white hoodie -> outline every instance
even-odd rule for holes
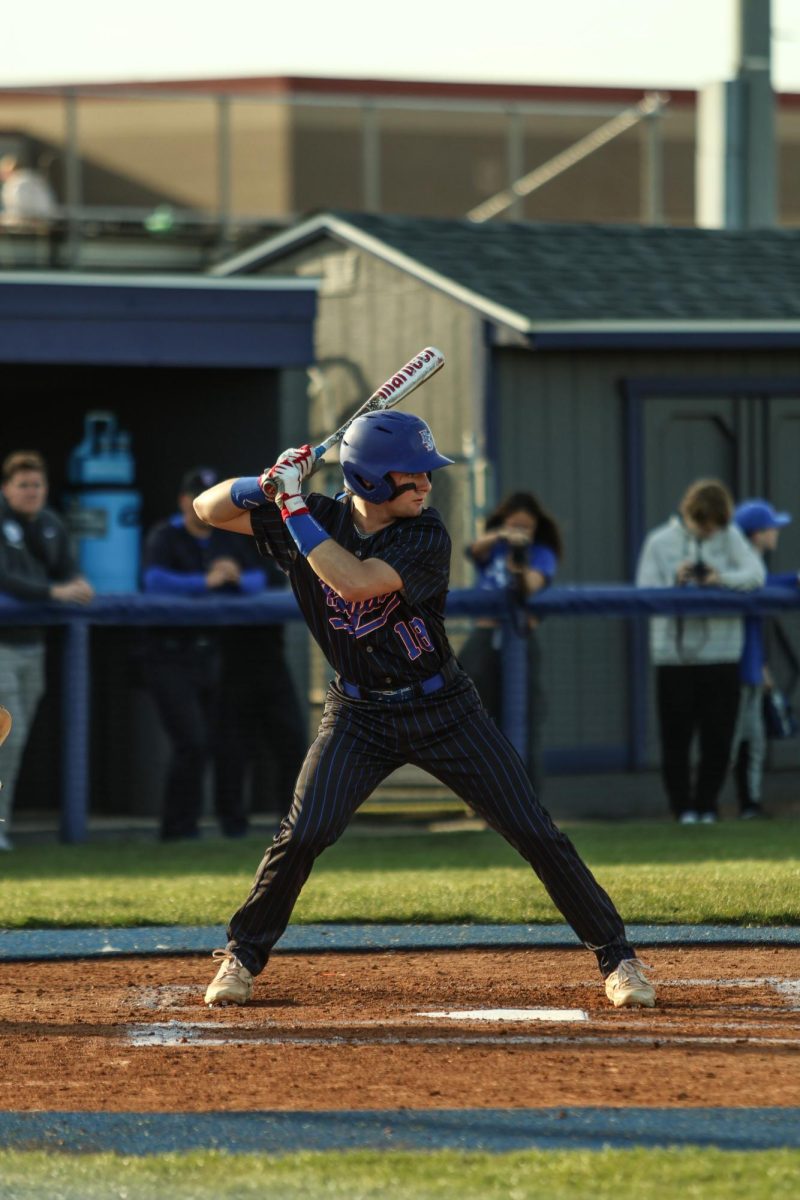
[[[701,541],[691,535],[678,516],[649,533],[643,547],[637,568],[636,585],[642,587],[676,587],[676,570],[685,561],[700,561],[717,572],[721,586],[738,590],[753,590],[764,585],[766,577],[764,563],[734,523]],[[737,662],[741,655],[744,637],[744,625],[742,617],[672,617],[661,616],[650,619],[650,644],[653,661],[659,665],[683,665]]]

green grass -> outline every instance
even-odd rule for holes
[[[4,1200],[153,1200],[154,1196],[178,1200],[244,1200],[248,1197],[273,1197],[288,1200],[534,1200],[618,1200],[622,1197],[658,1200],[795,1200],[800,1169],[800,1151],[732,1152],[683,1148],[664,1150],[629,1150],[521,1152],[497,1155],[452,1152],[410,1153],[391,1152],[305,1153],[284,1157],[198,1153],[139,1158],[96,1155],[75,1157],[37,1153],[0,1152],[0,1187]]]
[[[795,820],[775,820],[764,824],[727,822],[713,827],[680,827],[668,822],[586,823],[565,827],[628,923],[724,923],[763,925],[800,923],[800,831]],[[264,847],[257,837],[234,842],[213,838],[202,842],[164,845],[152,842],[98,843],[76,846],[50,845],[22,847],[0,861],[0,927],[24,928],[202,924],[222,925],[246,894]],[[320,858],[294,912],[295,922],[451,922],[528,923],[562,920],[528,867],[498,835],[484,830],[438,833],[397,831],[389,834],[355,826]]]

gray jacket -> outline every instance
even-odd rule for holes
[[[79,573],[65,525],[58,515],[47,507],[31,520],[18,516],[2,497],[0,497],[0,592],[21,601],[41,601],[49,598],[51,584],[69,581]],[[42,631],[32,627],[17,625],[1,625],[0,630],[0,643],[29,643],[43,640]]]
[[[685,560],[701,561],[719,574],[721,586],[738,590],[753,590],[765,585],[765,564],[738,528],[732,523],[709,538],[699,541],[689,533],[680,518],[674,517],[648,534],[640,556],[636,578],[637,587],[677,587],[676,571]],[[743,648],[744,624],[742,617],[660,617],[652,618],[650,624],[650,644],[652,659],[657,665],[684,665],[738,662]]]

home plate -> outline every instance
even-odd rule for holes
[[[484,1009],[418,1012],[415,1016],[431,1018],[446,1018],[451,1020],[526,1022],[538,1021],[549,1022],[579,1022],[588,1020],[587,1012],[579,1009],[562,1009],[530,1008],[528,1009]]]

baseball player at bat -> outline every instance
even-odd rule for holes
[[[306,755],[286,816],[259,866],[249,895],[229,921],[226,949],[213,952],[220,966],[205,995],[207,1005],[248,1002],[254,982],[287,926],[296,901],[318,855],[337,840],[358,808],[390,773],[407,762],[421,766],[461,798],[527,860],[580,940],[596,954],[608,996],[616,1007],[655,1004],[655,993],[612,901],[538,801],[520,757],[484,709],[473,684],[454,657],[445,632],[445,603],[449,580],[451,541],[440,515],[427,505],[435,473],[453,462],[438,452],[430,428],[419,417],[395,410],[358,416],[344,435],[340,457],[346,489],[337,499],[300,490],[314,463],[310,446],[289,450],[262,476],[225,481],[195,499],[197,515],[210,524],[254,536],[260,553],[272,556],[287,575],[309,629],[334,671],[317,737]],[[265,500],[265,489],[275,486],[275,502]]]

